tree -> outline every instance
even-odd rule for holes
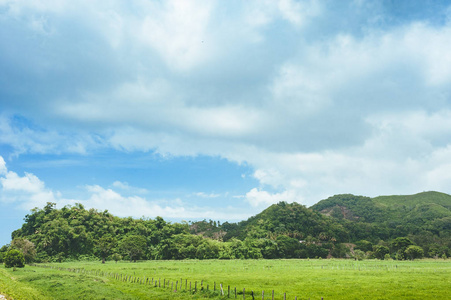
[[[1,247],[0,250],[0,263],[3,263],[3,259],[9,248],[9,245],[5,245]]]
[[[391,245],[392,249],[396,251],[395,258],[398,260],[402,260],[406,259],[406,255],[405,250],[411,245],[413,245],[413,243],[409,238],[405,237],[398,237],[391,242]]]
[[[23,255],[20,251],[16,249],[11,249],[13,250],[9,250],[4,257],[4,263],[6,268],[10,268],[12,267],[17,268],[15,267],[23,268],[25,263],[25,260]]]
[[[120,254],[116,253],[115,253],[114,254],[113,253],[111,257],[116,263],[123,258],[122,257]]]
[[[102,258],[102,263],[105,263],[105,260],[108,256],[112,248],[115,247],[116,243],[116,239],[115,239],[109,235],[108,235],[100,238],[97,243],[96,248],[99,253],[101,258]]]
[[[136,235],[130,235],[122,240],[120,247],[121,250],[128,255],[130,261],[135,261],[140,258],[141,258],[146,249],[147,246],[145,237]]]
[[[407,248],[405,251],[405,255],[412,260],[416,259],[417,258],[421,258],[424,256],[424,252],[422,248],[418,246],[411,245],[407,247]]]
[[[24,257],[25,261],[25,263],[31,263],[34,259],[36,255],[36,251],[34,243],[33,243],[27,239],[21,238],[15,238],[11,243],[11,247],[12,249],[16,249],[21,251]]]
[[[391,245],[395,251],[400,251],[398,250],[404,251],[408,246],[413,245],[413,243],[409,238],[405,237],[399,237],[392,241]]]
[[[360,260],[358,261],[362,260],[366,258],[366,254],[362,250],[356,249],[355,251],[354,249],[354,254],[353,256],[355,260]]]
[[[276,241],[278,249],[279,249],[280,257],[285,258],[295,258],[295,252],[300,248],[300,244],[298,240],[289,237],[285,235],[281,235],[277,237]]]
[[[373,247],[372,243],[366,240],[361,240],[357,242],[356,241],[356,245],[355,249],[361,250],[365,252],[372,251]]]
[[[381,245],[375,245],[373,248],[373,254],[375,258],[382,260],[385,258],[386,254],[389,254],[390,252],[388,247]]]

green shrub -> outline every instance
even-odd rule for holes
[[[23,254],[18,250],[15,249],[8,251],[4,257],[4,263],[6,268],[10,268],[15,267],[23,268],[25,263],[25,260]]]
[[[418,246],[411,245],[410,247],[409,245],[405,251],[406,258],[407,257],[413,260],[417,258],[421,258],[424,256],[424,252],[422,248]]]

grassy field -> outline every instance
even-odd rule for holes
[[[253,290],[256,299],[262,299],[262,290],[266,299],[271,299],[273,289],[276,299],[293,299],[362,299],[448,299],[451,292],[451,260],[387,261],[366,260],[368,261],[332,260],[239,260],[225,261],[221,260],[153,261],[132,263],[126,262],[108,262],[103,265],[99,262],[77,262],[54,264],[46,264],[52,268],[40,266],[27,266],[23,269],[16,270],[0,268],[0,293],[15,299],[199,299],[204,298],[227,299],[228,287],[231,291],[230,298],[235,299],[235,287],[238,292],[237,299],[243,299],[243,288],[245,288],[245,299],[252,299],[251,293]],[[224,285],[224,298],[220,293],[220,284]],[[197,285],[197,293],[192,292]]]

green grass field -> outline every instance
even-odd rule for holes
[[[205,298],[218,299],[227,299],[228,287],[231,291],[230,299],[235,299],[235,287],[238,292],[237,299],[243,299],[243,288],[245,288],[245,299],[252,299],[251,292],[254,292],[255,299],[261,299],[264,290],[264,299],[271,299],[273,290],[276,299],[293,299],[362,299],[449,299],[451,292],[451,260],[387,261],[369,260],[365,261],[333,260],[224,260],[150,261],[133,263],[127,262],[108,262],[103,265],[99,262],[75,262],[55,264],[47,264],[50,268],[39,266],[27,266],[23,269],[16,270],[0,268],[0,293],[15,299],[201,299]],[[220,295],[220,284],[222,284],[225,295]],[[177,292],[173,290],[178,281]],[[193,293],[196,284],[198,292]]]

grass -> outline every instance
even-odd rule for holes
[[[255,291],[255,299],[260,299],[264,290],[265,299],[271,299],[272,289],[275,294],[275,299],[283,299],[284,293],[288,299],[347,299],[447,299],[451,283],[451,260],[383,261],[370,260],[364,261],[332,260],[236,260],[226,261],[222,260],[150,261],[134,263],[124,262],[108,262],[103,265],[99,262],[72,262],[48,265],[54,268],[28,267],[14,271],[0,268],[0,290],[16,299],[193,299],[208,298],[221,299],[219,292],[221,282],[226,294],[229,286],[232,292],[231,298],[234,299],[234,289],[240,292],[237,299],[242,299],[242,290],[246,288],[246,299],[252,299],[250,292]],[[126,282],[113,278],[120,275],[131,276],[136,280],[160,280],[161,288],[155,288],[153,284],[145,284]],[[208,293],[191,293],[185,290],[185,281],[194,289],[195,281],[198,288],[209,289]],[[173,292],[168,286],[162,287],[169,280],[169,285],[179,283],[178,292]],[[15,289],[27,288],[30,292],[24,295],[14,294]],[[180,291],[180,280],[184,284]],[[33,292],[34,298],[27,297]],[[212,291],[216,283],[216,292]]]

